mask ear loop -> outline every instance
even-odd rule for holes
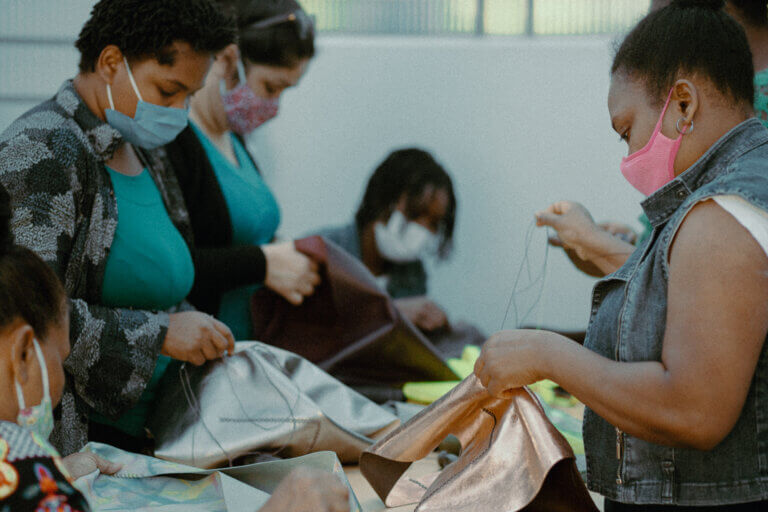
[[[44,356],[36,338],[33,341],[33,342],[41,372],[43,386],[44,398],[50,399],[50,389],[47,368]],[[18,382],[14,379],[15,388],[19,409],[22,410],[26,408],[26,404],[21,387]]]
[[[124,56],[123,59],[127,70],[130,82],[139,101],[144,101],[140,93],[129,66],[127,59]],[[115,110],[111,88],[110,84],[107,84],[106,86],[109,104],[111,110]]]
[[[236,58],[236,66],[238,78],[238,85],[242,85],[246,84],[246,75],[244,65],[240,54],[238,50],[238,54]],[[221,79],[219,87],[221,96],[224,96],[228,92],[226,86],[225,79]]]
[[[14,379],[15,388],[16,392],[19,409],[20,411],[26,409],[26,406],[21,387],[18,382],[18,381]]]
[[[50,399],[50,391],[49,378],[45,358],[40,347],[38,342],[36,338],[32,340],[33,342],[38,360],[38,362],[41,368],[41,372],[44,392],[44,397]]]
[[[681,117],[677,122],[676,124],[676,128],[678,132],[682,135],[684,135],[692,133],[694,129],[694,122],[690,120],[688,127],[684,127],[682,130],[680,127],[681,122],[685,122],[685,118]]]
[[[137,85],[132,74],[130,67],[128,63],[127,58],[123,57],[126,67],[128,74],[129,79],[132,86],[137,96],[140,101],[144,101],[141,95]]]

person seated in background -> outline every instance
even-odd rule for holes
[[[431,154],[420,149],[410,148],[394,151],[378,166],[368,183],[353,223],[340,227],[320,229],[317,234],[326,238],[362,261],[394,300],[400,312],[424,332],[432,332],[449,326],[447,315],[438,305],[426,297],[428,278],[423,261],[427,257],[447,258],[451,252],[457,205],[451,178]]]
[[[202,86],[214,54],[235,41],[234,23],[208,0],[102,0],[95,5],[76,42],[80,55],[79,74],[63,84],[55,96],[22,115],[0,137],[0,181],[8,188],[14,207],[13,229],[18,243],[35,251],[59,276],[70,299],[72,351],[65,364],[66,380],[61,414],[51,441],[64,455],[77,451],[91,439],[134,451],[151,450],[144,426],[158,383],[172,360],[201,364],[234,348],[234,341],[226,325],[184,303],[194,280],[193,262],[188,246],[190,235],[188,217],[178,185],[156,152],[148,151],[171,141],[187,125],[187,98]]]
[[[191,100],[190,124],[166,150],[184,196],[194,237],[195,280],[189,300],[198,309],[215,316],[230,327],[236,339],[251,339],[253,330],[250,314],[250,299],[257,287],[266,286],[294,305],[301,304],[305,296],[312,294],[320,280],[315,263],[295,249],[293,242],[273,243],[280,221],[280,210],[277,202],[242,139],[278,113],[278,103],[283,91],[298,84],[314,54],[314,28],[311,20],[295,0],[264,1],[256,0],[217,0],[218,5],[237,19],[237,44],[231,44],[217,54],[203,87]]]

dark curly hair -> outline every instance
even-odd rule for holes
[[[763,27],[768,26],[768,1],[764,0],[728,0],[728,4],[739,12],[743,18],[745,22],[754,27]]]
[[[53,269],[45,263],[32,251],[14,244],[10,223],[12,215],[9,193],[0,184],[0,328],[8,325],[19,317],[25,320],[34,330],[37,337],[43,340],[46,336],[50,327],[59,323],[64,317],[67,305],[65,292]]]
[[[614,59],[611,72],[625,72],[644,81],[649,95],[661,104],[681,73],[697,74],[707,79],[722,93],[738,103],[753,103],[754,95],[752,54],[742,27],[722,9],[724,0],[675,0],[667,6],[649,14],[629,33],[621,44]]]
[[[116,45],[129,60],[155,57],[161,64],[173,65],[175,56],[171,46],[176,41],[187,42],[197,52],[214,54],[236,40],[236,30],[233,19],[214,5],[211,0],[100,0],[93,8],[90,17],[81,30],[76,46],[81,54],[79,67],[82,72],[92,72],[103,49],[109,45]]]
[[[416,148],[407,148],[392,152],[376,169],[369,181],[362,201],[356,214],[356,223],[359,230],[390,215],[395,209],[402,196],[406,195],[406,216],[415,216],[421,206],[420,202],[426,189],[431,186],[438,190],[446,190],[449,196],[449,204],[446,216],[440,229],[440,243],[439,254],[441,258],[447,257],[451,250],[456,217],[457,203],[451,178],[442,166],[426,151]]]
[[[256,30],[249,29],[253,24],[277,16],[294,12],[302,9],[299,3],[294,0],[215,0],[222,10],[236,18],[238,29],[238,45],[243,59],[260,64],[279,67],[292,67],[302,60],[312,58],[315,53],[314,39],[315,35],[313,27],[302,37],[295,22],[288,21]]]

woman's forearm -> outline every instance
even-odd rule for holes
[[[615,271],[623,265],[636,248],[635,246],[618,238],[603,230],[595,230],[592,236],[585,240],[579,252],[585,255],[584,259],[591,262],[607,275]]]
[[[700,415],[686,400],[684,389],[678,389],[668,369],[660,362],[641,362],[631,363],[612,361],[572,342],[557,340],[543,362],[543,372],[546,377],[558,383],[604,419],[621,430],[633,436],[658,444],[699,448],[707,448],[706,432],[701,429]]]

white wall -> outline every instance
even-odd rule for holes
[[[283,208],[282,236],[299,236],[324,225],[349,222],[371,172],[391,149],[414,144],[431,150],[452,174],[460,197],[455,257],[433,269],[432,296],[449,310],[452,317],[472,320],[489,332],[499,328],[515,274],[525,254],[524,238],[534,211],[565,197],[587,203],[598,219],[619,219],[633,224],[639,212],[639,196],[623,181],[617,166],[626,149],[610,128],[606,106],[612,40],[602,37],[560,38],[422,38],[321,36],[319,52],[300,87],[285,94],[280,116],[255,134],[251,145]],[[77,53],[70,46],[0,44],[0,92],[20,96],[50,96],[62,81],[75,72]],[[585,326],[592,280],[578,274],[559,251],[551,251],[542,314],[545,321],[564,328]],[[0,129],[33,103],[0,103]],[[534,275],[540,273],[545,235],[536,231],[530,251]],[[68,18],[84,19],[90,0],[78,0],[80,10]],[[522,311],[534,300],[536,289],[520,298]],[[0,33],[14,35],[8,18]],[[53,34],[76,36],[73,28]]]
[[[284,213],[282,236],[299,236],[323,225],[350,222],[371,171],[391,149],[414,144],[431,150],[452,174],[460,197],[455,257],[434,269],[430,294],[448,309],[452,317],[470,319],[490,332],[499,329],[515,275],[525,255],[525,235],[535,211],[558,199],[571,198],[588,205],[597,219],[617,219],[636,225],[640,198],[619,174],[619,162],[627,148],[611,130],[606,107],[612,41],[608,38],[521,38],[499,39],[369,38],[324,37],[320,42],[320,51],[300,87],[285,94],[280,116],[253,135],[252,147],[279,199]],[[545,322],[565,328],[585,327],[592,280],[577,273],[559,250],[552,250],[540,314]],[[544,232],[536,231],[530,251],[534,276],[540,273],[545,243]],[[538,287],[521,297],[522,310],[527,310],[538,292]],[[512,315],[506,326],[515,324]]]

